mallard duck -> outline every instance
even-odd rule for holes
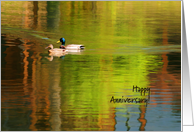
[[[51,49],[47,52],[51,53],[56,54],[66,53],[68,50],[65,49],[53,48],[53,45],[52,44],[48,44],[50,45],[45,48],[45,49],[49,48]]]
[[[65,46],[65,39],[64,38],[60,38],[59,42],[58,40],[57,43],[61,42],[62,44],[60,47],[60,49],[75,50],[78,50],[86,48],[82,45],[72,44]]]

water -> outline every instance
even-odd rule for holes
[[[41,130],[74,131],[81,130],[126,131],[128,130],[135,131],[139,130],[144,131],[180,131],[181,129],[181,2],[170,1],[146,2],[104,2],[100,1],[96,2],[79,1],[73,2],[54,2],[48,1],[28,2],[22,1],[18,2],[10,1],[5,1],[1,3],[1,129],[8,131],[16,130],[20,131],[24,130],[31,131]],[[56,43],[63,36],[66,40],[66,44],[82,44],[87,48],[83,51],[79,52],[70,52],[64,56],[49,56],[48,52],[45,48],[48,44],[52,44],[57,48],[61,45]],[[148,92],[144,95],[133,91],[133,86],[137,86],[143,88],[150,88],[151,91],[149,103],[115,103],[111,102],[111,97],[124,99],[131,98],[143,98],[148,99]]]

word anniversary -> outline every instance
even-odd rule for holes
[[[148,99],[144,98],[125,98],[127,99],[123,98],[123,95],[122,98],[114,98],[114,97],[113,95],[110,101],[111,104],[111,102],[116,103],[147,103],[148,101]]]

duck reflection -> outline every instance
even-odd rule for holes
[[[66,50],[66,52],[62,52],[58,53],[60,52],[54,53],[49,53],[49,56],[45,57],[50,61],[53,61],[54,57],[60,57],[61,59],[65,59],[65,55],[71,54],[72,55],[81,55],[82,54],[84,50]]]

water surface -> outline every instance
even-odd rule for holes
[[[50,1],[24,2],[5,1],[1,3],[1,129],[8,131],[16,130],[21,131],[53,130],[62,131],[92,130],[99,131],[163,131],[181,131],[181,2],[170,1],[146,2],[119,2],[115,1],[111,2],[94,1],[90,2],[85,1],[55,2]],[[80,52],[72,52],[60,57],[50,56],[45,48],[49,44],[53,44],[57,49],[60,45],[55,42],[62,37],[66,38],[66,44],[81,44],[85,45],[86,49]],[[148,93],[144,96],[139,93],[133,92],[133,86],[151,89],[150,99],[148,103],[116,103],[110,102],[111,98],[148,98]]]

